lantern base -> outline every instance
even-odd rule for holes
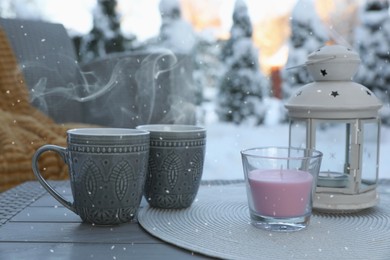
[[[348,213],[355,212],[372,207],[378,204],[379,200],[379,196],[376,190],[371,190],[364,193],[358,194],[343,194],[331,193],[317,192],[315,195],[313,205],[313,209],[320,212],[333,213]]]

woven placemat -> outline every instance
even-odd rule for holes
[[[313,214],[309,228],[304,230],[290,233],[270,232],[255,228],[250,223],[245,188],[242,184],[219,186],[201,186],[196,200],[190,208],[182,210],[171,210],[157,209],[147,206],[139,210],[138,220],[140,224],[146,231],[162,240],[182,248],[209,256],[230,259],[369,259],[390,259],[390,194],[381,195],[380,204],[376,207],[353,214]]]

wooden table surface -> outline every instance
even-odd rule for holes
[[[82,223],[78,216],[64,207],[47,193],[38,182],[27,182],[10,190],[0,194],[0,260],[17,259],[149,259],[209,259],[208,257],[191,252],[166,243],[143,230],[136,220],[131,223],[105,227]],[[72,201],[71,191],[67,181],[60,182],[50,182],[62,195]],[[381,180],[378,188],[379,192],[390,193],[390,180]],[[236,181],[217,181],[213,183],[219,185],[234,183]],[[141,207],[145,206],[147,202],[143,201]]]
[[[64,207],[47,193],[38,182],[27,182],[15,188],[0,194],[0,260],[25,259],[127,259],[208,259],[206,257],[187,251],[166,243],[152,236],[142,229],[136,220],[130,223],[112,226],[95,226],[86,223],[82,223],[80,217]],[[73,201],[68,182],[51,182],[61,194]],[[141,206],[145,205],[146,201],[142,201]]]

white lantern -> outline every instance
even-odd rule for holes
[[[351,80],[361,62],[357,53],[343,46],[332,45],[323,47],[309,55],[306,66],[314,81],[298,89],[285,104],[290,118],[289,135],[289,145],[295,147],[314,148],[323,152],[323,156],[314,203],[314,208],[321,211],[340,212],[356,211],[374,206],[378,203],[378,195],[376,191],[378,176],[380,133],[380,121],[378,112],[382,105],[378,98],[366,87]]]

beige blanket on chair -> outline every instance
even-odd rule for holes
[[[29,102],[29,94],[22,74],[18,67],[18,64],[4,31],[0,27],[0,192],[10,188],[28,180],[35,180],[32,170],[31,163],[32,157],[35,151],[41,146],[48,143],[57,145],[66,146],[66,130],[70,128],[79,127],[87,127],[86,125],[76,124],[71,124],[59,125],[35,108]],[[60,156],[52,152],[48,152],[43,154],[39,162],[42,173],[46,179],[65,179],[68,177],[67,168]]]

